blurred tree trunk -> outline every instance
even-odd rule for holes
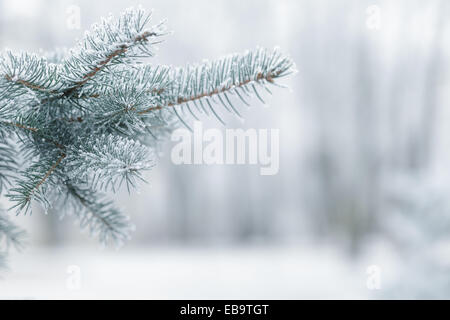
[[[436,125],[436,114],[438,106],[438,89],[442,74],[442,72],[445,68],[445,61],[442,57],[443,46],[446,42],[445,35],[445,26],[450,13],[449,10],[449,0],[440,0],[437,6],[437,16],[434,30],[435,30],[430,47],[430,56],[424,79],[423,111],[422,122],[422,133],[420,137],[420,150],[415,154],[419,159],[419,167],[424,168],[429,164],[432,152],[432,148],[434,136],[434,132]]]
[[[349,228],[351,240],[350,245],[353,252],[358,251],[363,238],[368,233],[373,232],[376,226],[378,209],[380,201],[380,155],[381,153],[378,134],[379,126],[379,115],[380,109],[375,100],[375,93],[378,82],[373,80],[376,76],[377,62],[371,54],[374,50],[367,36],[363,36],[359,41],[357,51],[357,61],[355,79],[355,87],[357,87],[355,105],[356,125],[355,134],[357,146],[357,161],[359,173],[354,176],[355,183],[353,186],[354,195],[350,195],[354,203],[355,216],[351,221]]]

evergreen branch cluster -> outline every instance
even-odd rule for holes
[[[54,207],[62,214],[73,214],[80,222],[81,226],[98,235],[101,241],[119,243],[128,238],[132,227],[127,216],[118,210],[107,196],[107,192],[115,192],[124,184],[130,190],[143,178],[141,173],[152,168],[156,162],[155,146],[175,129],[205,115],[211,115],[223,122],[218,106],[225,111],[241,116],[236,103],[240,101],[248,106],[250,97],[255,96],[262,100],[261,90],[270,92],[270,85],[278,85],[277,80],[294,72],[294,65],[291,59],[277,50],[258,49],[240,54],[233,54],[214,61],[182,67],[154,65],[142,58],[152,57],[155,47],[167,33],[164,22],[150,27],[151,14],[139,9],[127,9],[119,18],[110,17],[93,26],[72,50],[52,52],[41,57],[34,54],[5,51],[0,57],[0,191],[5,193],[18,213],[30,213],[33,200],[47,209]],[[0,234],[14,243],[14,228],[5,220],[0,220]]]

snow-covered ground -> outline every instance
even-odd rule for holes
[[[10,271],[3,274],[0,283],[0,298],[7,299],[177,299],[310,299],[314,298],[365,299],[369,297],[370,293],[366,286],[367,280],[366,268],[349,264],[345,257],[327,249],[277,248],[233,248],[191,249],[173,248],[131,249],[125,248],[118,251],[114,251],[86,248],[30,249],[23,253],[10,255]]]

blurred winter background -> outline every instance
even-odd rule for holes
[[[167,18],[169,28],[175,31],[160,47],[155,63],[180,65],[260,46],[268,47],[279,46],[294,57],[299,73],[284,81],[292,90],[275,90],[273,97],[267,97],[269,108],[264,108],[255,98],[250,109],[244,111],[246,123],[230,119],[229,128],[280,128],[280,172],[274,176],[260,176],[258,166],[175,166],[169,158],[173,143],[168,142],[159,164],[147,177],[150,183],[142,186],[139,193],[122,192],[116,197],[138,226],[133,239],[119,250],[100,248],[96,241],[81,233],[70,218],[59,222],[51,212],[46,216],[37,208],[32,216],[14,218],[29,231],[29,246],[24,252],[10,255],[10,270],[0,278],[0,298],[325,298],[450,298],[450,111],[449,106],[450,2],[446,0],[319,0],[214,0],[168,1],[0,0],[0,47],[34,51],[72,45],[92,23],[111,12],[117,14],[132,4],[155,9],[155,20]],[[68,19],[80,9],[80,29],[72,29]],[[214,120],[207,120],[207,126],[219,126]]]

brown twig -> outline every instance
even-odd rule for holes
[[[35,85],[28,81],[19,79],[12,79],[14,78],[7,74],[6,73],[5,78],[9,81],[14,82],[22,85],[28,88],[35,90],[42,91],[48,93],[54,93],[54,91],[50,91],[41,86]]]
[[[123,44],[118,47],[117,49],[112,52],[102,61],[89,72],[83,76],[83,80],[76,82],[74,86],[70,88],[65,90],[63,94],[65,96],[69,96],[71,95],[85,84],[97,74],[101,71],[116,57],[127,52],[130,46]],[[136,37],[133,41],[133,43],[143,42],[148,41],[148,38],[158,34],[154,32],[149,32],[147,31],[142,34]]]
[[[269,73],[265,76],[261,73],[256,75],[256,80],[252,79],[247,80],[242,82],[237,85],[233,85],[220,89],[216,89],[210,93],[206,93],[192,97],[188,98],[178,98],[177,103],[170,103],[165,106],[164,107],[171,107],[185,103],[201,99],[207,97],[211,97],[211,96],[220,94],[228,91],[235,87],[242,87],[254,81],[258,81],[265,80],[273,84],[274,78],[278,75]],[[140,115],[146,114],[152,111],[164,109],[163,106],[155,106],[138,112],[139,116]]]
[[[27,201],[29,201],[33,195],[50,176],[56,169],[66,156],[65,150],[65,146],[56,141],[48,139],[44,137],[44,139],[48,140],[61,150],[61,155],[52,167],[48,170],[44,176],[33,189],[31,193],[27,196]],[[2,121],[2,123],[19,128],[30,131],[34,133],[39,133],[39,129],[38,128],[30,127],[17,123],[13,123],[7,122]]]
[[[65,152],[64,154],[63,152],[61,155],[48,171],[46,173],[44,176],[37,184],[33,189],[31,193],[27,196],[27,201],[30,201],[32,196],[34,195],[34,194],[45,182],[56,169],[60,164],[66,156]]]
[[[14,126],[18,128],[19,128],[30,131],[35,132],[39,131],[38,130],[37,128],[31,127],[26,126],[18,123],[14,123],[6,122],[2,121],[2,123],[7,125]]]
[[[74,118],[72,117],[67,119],[66,120],[66,121],[71,122],[79,122],[79,123],[83,122],[83,118],[82,117],[78,117]]]

